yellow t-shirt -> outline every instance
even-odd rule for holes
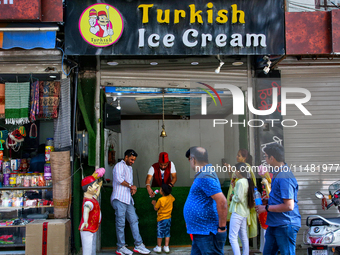
[[[171,218],[171,214],[173,207],[173,203],[175,200],[175,199],[170,193],[170,195],[159,198],[155,206],[156,209],[158,209],[157,216],[157,222],[158,222],[165,219],[169,219]]]

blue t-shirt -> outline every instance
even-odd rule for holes
[[[185,221],[187,225],[187,234],[194,234],[209,235],[211,231],[211,233],[216,234],[218,229],[219,221],[217,210],[216,203],[211,197],[211,196],[216,194],[222,192],[219,180],[215,172],[211,170],[211,164],[208,164],[201,169],[196,175],[185,204],[183,209],[184,217]]]
[[[266,224],[269,226],[274,227],[285,226],[289,224],[296,226],[301,227],[301,216],[299,212],[297,196],[298,192],[298,184],[294,176],[289,167],[285,164],[284,166],[279,169],[277,173],[274,172],[273,180],[271,185],[272,189],[269,195],[268,205],[276,205],[284,203],[284,199],[294,199],[294,209],[291,211],[279,213],[277,212],[268,212]]]

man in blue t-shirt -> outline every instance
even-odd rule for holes
[[[190,167],[196,172],[195,177],[185,204],[184,207],[184,217],[187,227],[187,233],[193,235],[191,255],[206,255],[210,254],[219,255],[224,255],[224,247],[227,235],[226,228],[227,214],[228,210],[226,198],[222,192],[219,180],[211,164],[208,163],[208,154],[205,148],[195,146],[190,148],[187,152],[186,155],[190,163]]]
[[[268,226],[265,236],[265,244],[263,254],[276,254],[279,250],[281,255],[291,255],[295,254],[296,244],[296,237],[301,225],[301,217],[299,212],[297,196],[298,192],[298,184],[293,174],[288,166],[284,161],[284,148],[278,144],[271,144],[264,147],[265,156],[267,164],[270,165],[270,170],[273,174],[272,184],[271,185],[272,189],[269,195],[268,204],[256,206],[257,213],[259,214],[266,211],[268,212],[266,223]]]

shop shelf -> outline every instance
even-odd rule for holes
[[[15,247],[25,247],[25,244],[0,244],[0,248]]]
[[[0,187],[0,190],[34,190],[49,189],[53,189],[53,187],[51,186],[39,186],[35,187]]]
[[[0,228],[15,228],[22,227],[26,227],[26,225],[11,225],[9,226],[0,226]]]
[[[44,206],[27,206],[11,207],[0,207],[0,211],[9,211],[19,209],[27,209],[42,208],[52,208],[55,206],[51,205],[48,205]]]

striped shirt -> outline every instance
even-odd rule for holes
[[[116,199],[126,204],[130,204],[134,205],[134,202],[132,197],[130,188],[124,186],[120,184],[125,181],[130,184],[133,185],[133,173],[132,166],[130,166],[126,165],[125,161],[123,160],[118,163],[115,166],[113,170],[113,191],[111,195],[111,202]]]

